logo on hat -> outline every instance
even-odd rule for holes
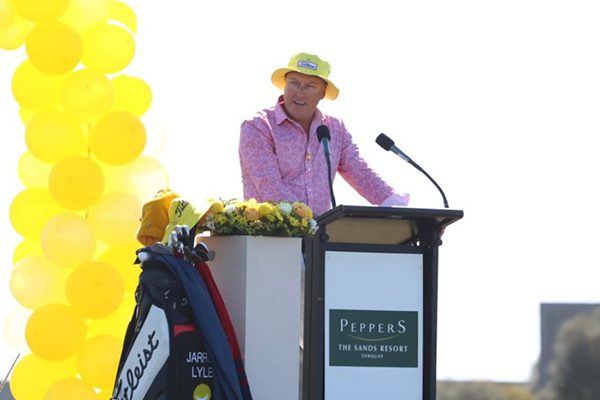
[[[188,206],[189,202],[182,200],[177,206],[175,212],[176,213],[178,217],[182,217],[184,211],[187,206]]]
[[[312,69],[310,70],[316,71],[318,67],[318,64],[315,63],[310,61],[304,60],[299,60],[298,63],[298,67],[303,68]]]

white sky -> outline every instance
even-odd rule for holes
[[[441,197],[425,177],[373,142],[378,133],[386,132],[401,148],[431,174],[444,189],[451,207],[465,210],[465,218],[447,230],[441,250],[440,267],[438,370],[439,378],[527,381],[539,352],[539,302],[600,302],[600,269],[596,251],[600,214],[596,212],[600,162],[595,152],[600,127],[600,3],[593,1],[382,1],[361,2],[314,0],[293,3],[283,1],[167,2],[128,1],[138,15],[137,53],[131,65],[123,73],[143,78],[153,89],[154,101],[146,120],[159,121],[166,128],[167,146],[159,158],[166,166],[173,188],[193,202],[210,197],[241,197],[237,145],[240,123],[256,111],[274,105],[279,92],[270,82],[270,72],[285,65],[292,54],[302,51],[315,52],[332,64],[331,78],[341,90],[338,100],[321,102],[321,110],[343,118],[368,162],[393,186],[412,195],[411,206],[442,208]],[[8,220],[9,203],[21,189],[17,174],[17,160],[25,150],[24,131],[10,89],[11,74],[25,57],[24,49],[14,52],[0,51],[0,158],[3,168],[0,201],[1,262],[0,317],[7,315],[15,304],[8,288],[12,251],[19,241]],[[340,180],[335,185],[337,203],[367,204]],[[0,374],[5,375],[17,351],[0,341]]]

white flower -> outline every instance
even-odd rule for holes
[[[230,214],[234,213],[236,209],[236,205],[234,204],[228,204],[225,208],[225,213],[226,211],[229,215]]]
[[[316,220],[312,219],[309,222],[310,226],[309,227],[309,232],[312,234],[316,233],[318,228],[318,226]]]
[[[283,215],[284,214],[288,215],[290,214],[292,210],[292,205],[289,203],[285,202],[281,202],[279,203],[278,204],[280,209]]]

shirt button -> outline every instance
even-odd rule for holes
[[[312,158],[311,153],[307,153],[307,159],[309,162]]]

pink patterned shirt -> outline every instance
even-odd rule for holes
[[[383,205],[408,205],[409,194],[398,194],[374,172],[360,156],[358,148],[353,142],[351,136],[340,119],[323,114],[317,109],[311,124],[308,137],[300,125],[288,117],[283,107],[283,95],[274,107],[260,112],[253,118],[242,122],[239,149],[244,195],[245,199],[254,198],[258,201],[301,201],[307,204],[317,216],[329,210],[331,205],[327,173],[327,165],[322,146],[319,142],[316,133],[317,127],[323,124],[328,126],[331,134],[330,147],[333,178],[337,172],[362,196],[372,204]]]

